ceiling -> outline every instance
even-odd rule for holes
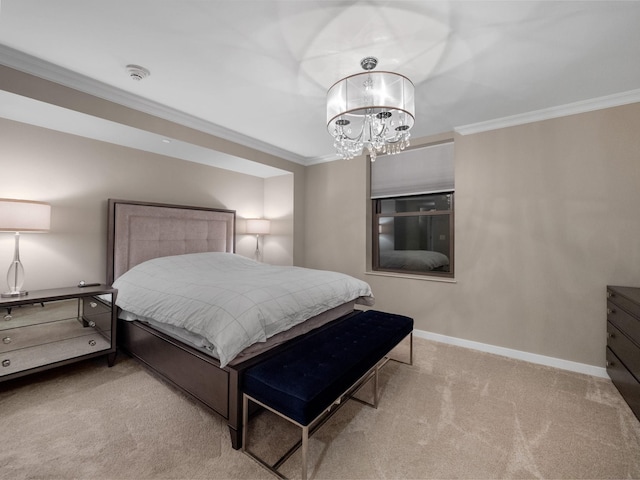
[[[331,138],[326,131],[326,90],[338,79],[360,71],[359,62],[365,55],[379,58],[378,70],[392,70],[410,78],[416,86],[416,124],[411,133],[414,138],[451,131],[465,126],[573,105],[582,105],[594,99],[624,98],[624,102],[640,101],[640,1],[471,1],[189,0],[0,0],[0,63],[21,70],[239,142],[304,165],[335,158]],[[6,107],[19,99],[0,96],[0,116],[12,118],[8,112],[22,110],[22,122],[34,108]],[[151,72],[148,78],[134,82],[125,68],[129,64],[141,65]]]

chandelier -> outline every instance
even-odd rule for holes
[[[334,138],[334,146],[339,157],[345,159],[350,159],[362,154],[364,147],[368,150],[371,161],[375,161],[377,154],[395,154],[409,146],[410,130],[414,123],[415,112],[414,101],[414,85],[409,79],[400,74],[383,71],[371,71],[376,67],[378,60],[372,56],[361,60],[361,66],[366,72],[347,77],[332,85],[327,94],[327,129]]]

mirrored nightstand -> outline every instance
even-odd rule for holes
[[[107,356],[109,367],[114,364],[116,353],[116,314],[115,301],[117,290],[105,285],[81,288],[75,287],[36,291],[32,291],[26,296],[15,298],[0,298],[0,381],[6,380],[86,359],[103,355]]]

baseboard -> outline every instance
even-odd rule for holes
[[[609,378],[605,368],[599,367],[537,354],[487,344],[429,332],[420,330],[414,330],[414,336],[438,342],[476,350],[534,363],[602,378]]]

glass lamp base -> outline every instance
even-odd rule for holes
[[[15,292],[4,292],[0,294],[0,298],[5,298],[20,297],[28,295],[28,291],[19,291]]]
[[[19,257],[19,240],[20,236],[18,232],[15,233],[15,243],[14,258],[8,270],[7,277],[7,282],[9,291],[1,294],[1,298],[21,297],[27,295],[28,292],[22,290],[25,278],[24,269]]]

